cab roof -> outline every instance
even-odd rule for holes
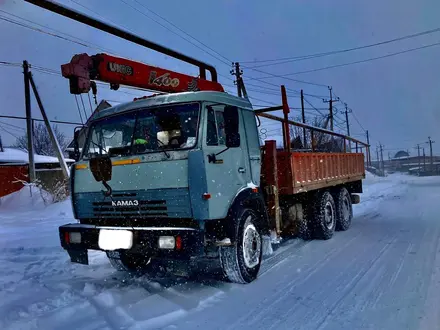
[[[97,112],[91,119],[94,120],[112,115],[124,113],[134,109],[160,106],[170,104],[192,102],[199,102],[201,101],[218,103],[240,107],[240,108],[252,111],[252,105],[248,100],[231,95],[224,92],[200,91],[198,92],[190,92],[166,94],[158,95],[143,99],[117,105]]]

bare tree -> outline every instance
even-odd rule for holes
[[[313,141],[312,140],[312,135],[310,130],[306,129],[306,141],[304,141],[303,128],[296,126],[290,125],[291,144],[293,149],[311,149],[312,145],[312,141],[314,144],[314,150],[318,151],[329,152],[339,152],[343,151],[343,140],[341,139],[325,133],[315,131],[313,134]],[[326,124],[326,118],[318,117],[314,117],[311,123],[308,124],[315,127],[325,128]],[[301,117],[295,117],[290,119],[301,123]]]
[[[41,155],[52,156],[56,156],[56,153],[48,132],[45,125],[42,123],[38,123],[34,125],[33,139],[34,143],[34,153]],[[66,137],[65,134],[60,131],[57,125],[53,125],[53,130],[57,140],[62,150],[66,148],[69,142]],[[18,137],[13,147],[26,151],[27,151],[27,133],[25,135]]]

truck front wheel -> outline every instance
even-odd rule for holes
[[[316,195],[316,202],[314,206],[313,213],[314,234],[316,238],[321,239],[330,239],[333,235],[335,230],[336,224],[336,209],[334,200],[332,196],[327,190]]]
[[[252,209],[244,208],[239,211],[237,215],[237,227],[235,241],[234,245],[225,247],[220,247],[220,259],[223,271],[231,282],[240,283],[244,284],[249,283],[256,279],[261,265],[262,253],[262,238],[256,215]]]
[[[336,230],[343,231],[347,230],[350,226],[352,221],[353,216],[353,212],[351,198],[350,194],[346,188],[344,186],[336,192],[334,197],[335,201],[336,211]]]

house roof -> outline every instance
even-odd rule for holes
[[[4,148],[4,152],[0,152],[0,163],[28,163],[28,153],[24,151],[18,149],[10,148]],[[36,164],[49,163],[59,163],[58,158],[49,156],[34,154],[34,160]],[[74,160],[66,159],[66,162],[74,162]]]
[[[408,152],[404,151],[405,150],[401,150],[399,151],[395,154],[394,159],[396,159],[405,158],[409,156]]]

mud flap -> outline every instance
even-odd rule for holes
[[[71,260],[71,262],[76,263],[87,265],[89,264],[88,259],[88,252],[85,248],[84,250],[67,250]]]
[[[263,258],[271,256],[273,253],[273,251],[271,237],[267,235],[263,235],[262,237],[263,245],[262,243],[263,253]]]

